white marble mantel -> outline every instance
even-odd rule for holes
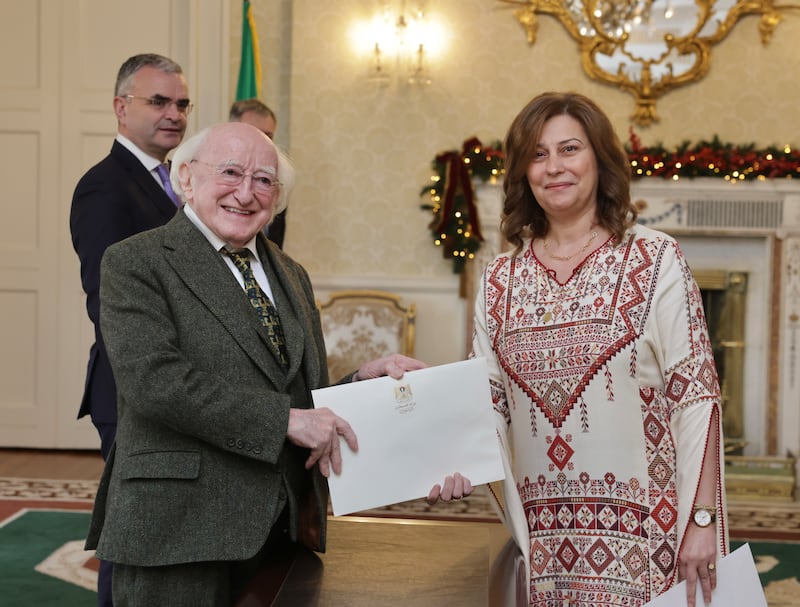
[[[800,455],[800,180],[787,179],[737,183],[711,178],[670,180],[647,178],[633,182],[631,199],[639,206],[641,223],[671,234],[677,238],[693,270],[724,270],[748,273],[746,309],[744,391],[745,401],[746,455]],[[483,235],[486,240],[473,266],[474,273],[503,248],[499,232],[502,192],[502,185],[477,182],[475,188]]]

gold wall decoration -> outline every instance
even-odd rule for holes
[[[529,44],[536,43],[539,14],[547,14],[559,20],[579,46],[583,70],[592,78],[621,88],[634,95],[636,107],[631,119],[636,125],[647,126],[659,120],[655,106],[657,99],[672,89],[700,80],[709,70],[712,47],[724,39],[741,18],[748,15],[760,15],[759,29],[762,44],[766,45],[787,11],[800,9],[800,3],[781,3],[770,0],[498,0],[505,3],[522,6],[513,13],[526,31]]]

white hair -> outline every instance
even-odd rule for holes
[[[202,130],[182,142],[173,152],[170,176],[170,181],[175,192],[186,203],[186,199],[180,181],[179,174],[180,166],[191,163],[203,146],[210,132],[215,129],[222,128],[232,123],[222,123]],[[252,127],[264,137],[264,142],[273,147],[277,154],[277,179],[281,183],[273,214],[273,218],[286,209],[291,192],[295,184],[295,170],[287,155],[279,148],[264,134]]]

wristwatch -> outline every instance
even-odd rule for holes
[[[716,509],[712,506],[698,505],[693,508],[692,519],[696,525],[702,528],[708,527],[710,525],[715,522],[716,516]]]

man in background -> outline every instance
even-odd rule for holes
[[[277,119],[274,113],[271,109],[258,99],[253,98],[234,102],[230,109],[229,116],[229,120],[235,122],[244,122],[256,127],[274,141],[274,134],[277,127]]]
[[[234,102],[230,108],[229,121],[247,123],[257,128],[274,141],[274,135],[277,125],[277,119],[275,113],[266,105],[258,99],[252,98]],[[286,209],[275,216],[273,221],[265,228],[268,238],[277,244],[279,248],[283,248],[286,226]]]
[[[100,261],[107,247],[132,235],[167,223],[175,214],[180,203],[168,182],[167,154],[182,141],[191,109],[187,84],[180,65],[168,58],[155,54],[141,54],[129,58],[120,67],[116,81],[113,104],[118,123],[118,133],[108,156],[87,171],[77,184],[72,200],[70,227],[73,245],[79,257],[81,277],[88,315],[94,325],[95,342],[90,349],[85,386],[78,417],[89,415],[99,434],[103,458],[107,459],[116,434],[117,422],[117,396],[115,383],[99,324]],[[98,578],[98,601],[101,606],[111,605],[111,565],[102,561]]]

